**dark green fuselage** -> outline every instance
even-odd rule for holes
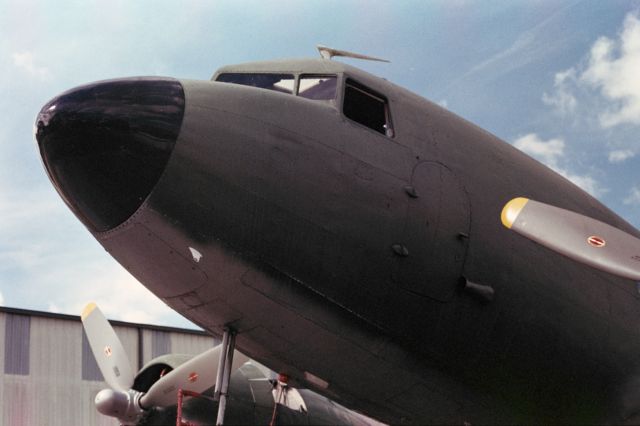
[[[368,415],[390,423],[585,423],[618,422],[638,407],[636,379],[640,365],[640,300],[635,284],[575,263],[505,229],[499,220],[503,205],[516,196],[526,197],[590,216],[638,236],[637,231],[576,186],[492,135],[413,93],[350,66],[327,60],[299,60],[247,64],[218,71],[337,75],[338,94],[333,102],[321,102],[270,90],[212,81],[180,81],[184,91],[184,114],[177,140],[161,177],[137,212],[120,225],[103,232],[92,231],[100,243],[143,284],[181,314],[216,335],[227,325],[238,331],[237,348],[272,369]],[[341,90],[347,77],[386,97],[394,134],[386,136],[343,116]],[[464,284],[470,282],[494,292],[488,299]],[[197,262],[189,248],[203,255]]]

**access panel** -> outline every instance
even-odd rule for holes
[[[445,302],[451,300],[459,282],[468,244],[470,221],[470,211],[467,195],[454,173],[445,166],[436,162],[421,162],[415,168],[412,175],[412,191],[402,236],[399,242],[405,249],[397,258],[397,267],[395,278],[400,287],[419,295]]]

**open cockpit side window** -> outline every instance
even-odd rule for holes
[[[343,112],[346,117],[375,131],[385,135],[389,137],[393,137],[393,131],[390,118],[388,103],[386,97],[350,79],[346,79],[343,106]]]
[[[289,94],[294,94],[295,80],[294,75],[288,74],[256,73],[223,73],[218,76],[216,81],[243,85],[267,89]]]

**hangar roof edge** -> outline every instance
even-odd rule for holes
[[[114,326],[137,328],[141,328],[149,330],[172,332],[178,333],[198,335],[214,337],[202,330],[165,326],[130,322],[115,320],[108,320]],[[30,316],[45,318],[64,320],[81,322],[80,317],[75,315],[48,312],[2,306],[0,306],[0,313],[5,313]]]

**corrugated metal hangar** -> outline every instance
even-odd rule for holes
[[[0,341],[4,346],[0,353],[0,408],[0,425],[6,426],[61,425],[119,425],[116,419],[99,414],[94,407],[94,398],[99,391],[109,387],[104,381],[96,363],[83,330],[79,316],[65,315],[4,307],[0,307]],[[153,358],[167,353],[198,354],[214,346],[218,341],[201,331],[114,321],[110,321],[123,344],[132,364],[139,369]]]

